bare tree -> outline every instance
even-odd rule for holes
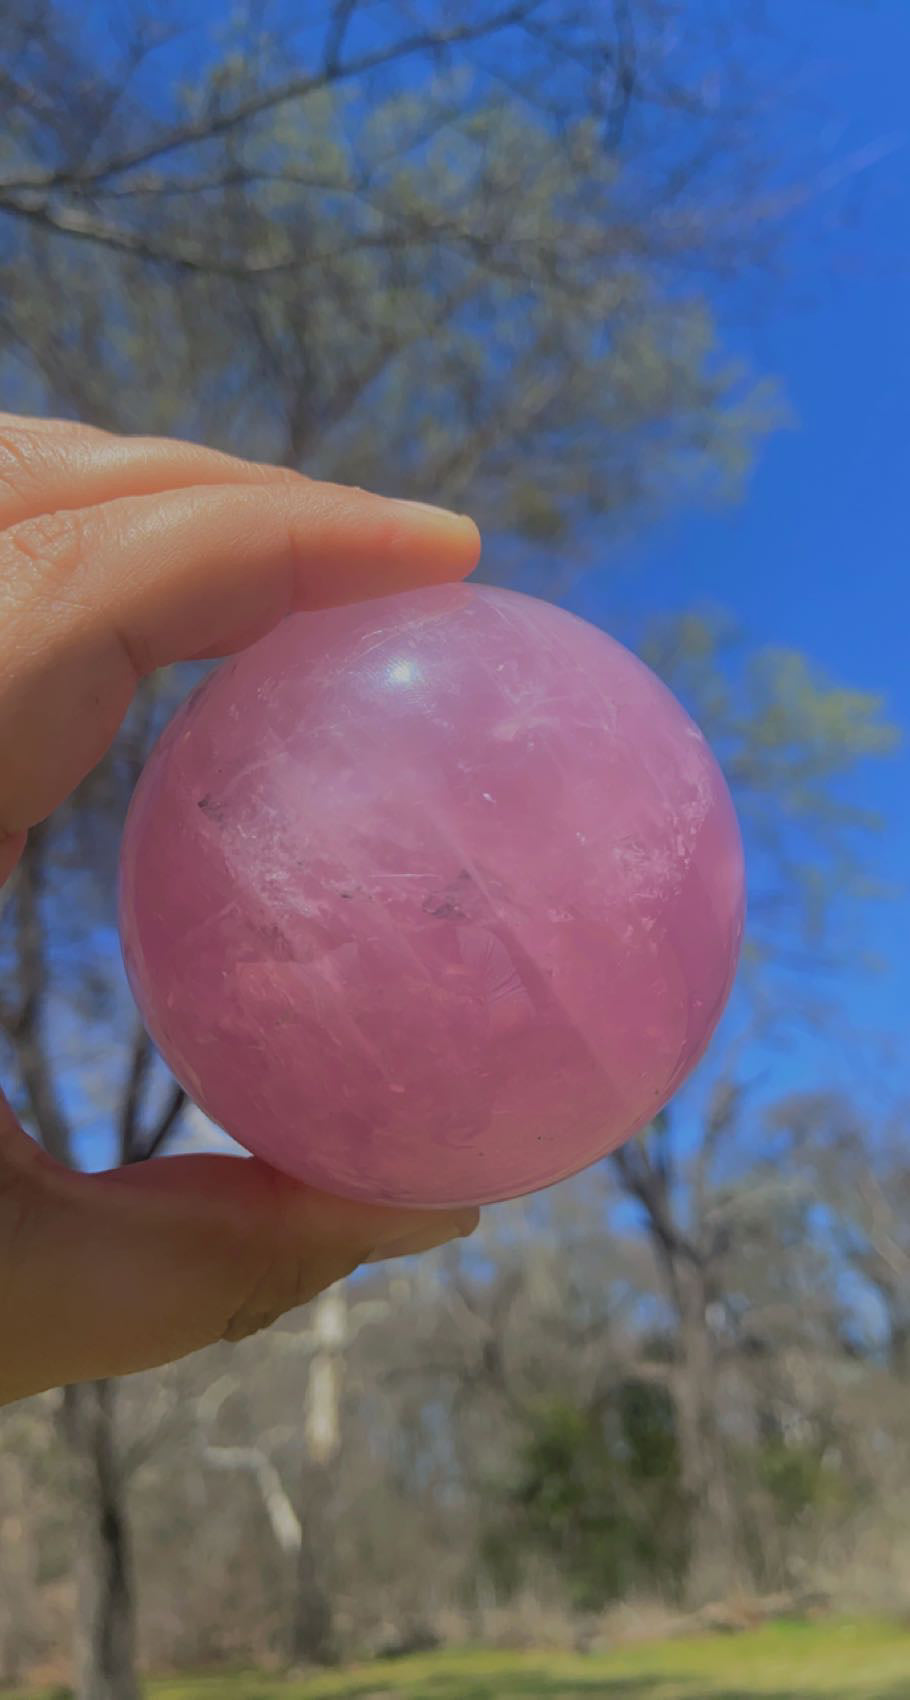
[[[3,919],[10,938],[10,991],[0,1009],[1,1023],[15,1054],[18,1086],[26,1119],[50,1154],[69,1167],[79,1162],[77,1122],[64,1097],[63,1081],[71,1089],[78,1079],[84,1091],[91,1088],[94,1069],[92,1055],[79,1057],[69,1070],[60,1067],[60,1026],[72,1017],[90,1019],[100,980],[97,964],[79,960],[64,977],[51,964],[52,940],[60,938],[52,885],[66,870],[74,850],[73,829],[81,824],[76,810],[60,827],[34,828],[15,875]],[[114,1384],[103,1382],[66,1388],[60,1410],[62,1430],[72,1455],[74,1504],[80,1529],[76,1546],[80,1603],[75,1661],[80,1700],[130,1700],[138,1692],[135,1676],[134,1580],[116,1430]],[[122,1164],[148,1160],[160,1151],[177,1125],[185,1100],[181,1087],[156,1080],[150,1041],[134,1020],[132,1035],[122,1047],[126,1073],[120,1085],[105,1073],[102,1090],[103,1107],[113,1122],[112,1159]],[[110,800],[117,794],[120,808],[138,771],[152,724],[147,701],[137,705],[117,763],[110,762],[86,805],[97,833],[116,833]],[[90,902],[90,882],[83,886],[83,897]],[[106,1000],[102,998],[100,1016],[107,1017]]]
[[[757,1241],[768,1252],[778,1241],[773,1218],[785,1215],[801,1188],[791,1173],[781,1178],[754,1163],[748,1184],[737,1180],[736,1137],[742,1126],[746,1091],[742,1057],[750,1039],[770,1037],[807,1016],[801,976],[820,961],[837,963],[840,916],[836,899],[861,873],[856,834],[866,824],[838,795],[839,781],[867,754],[887,754],[894,737],[876,698],[849,691],[813,674],[802,656],[772,652],[752,658],[737,685],[723,658],[729,634],[694,615],[660,626],[648,645],[652,661],[689,698],[724,761],[752,848],[751,932],[746,945],[746,974],[730,1020],[733,1036],[726,1059],[719,1062],[706,1098],[667,1108],[643,1136],[616,1152],[609,1162],[621,1188],[640,1208],[673,1313],[676,1335],[674,1386],[684,1473],[693,1514],[689,1590],[697,1603],[720,1595],[746,1564],[742,1517],[729,1478],[718,1377],[731,1351],[730,1316],[725,1307],[733,1256]],[[755,1337],[741,1318],[731,1340],[736,1349],[755,1345]]]

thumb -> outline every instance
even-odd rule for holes
[[[424,1250],[474,1230],[478,1214],[473,1208],[448,1212],[388,1209],[337,1199],[291,1181],[258,1160],[209,1155],[173,1157],[88,1177],[53,1165],[38,1152],[29,1160],[9,1110],[0,1109],[0,1207],[0,1403],[72,1381],[124,1374],[170,1361],[220,1339],[236,1340],[258,1330],[369,1260]]]

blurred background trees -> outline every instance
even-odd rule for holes
[[[450,1635],[592,1634],[591,1624],[617,1601],[654,1600],[682,1612],[739,1590],[795,1596],[836,1587],[861,1561],[877,1586],[907,1544],[896,1523],[904,1489],[910,1279],[900,1127],[867,1127],[862,1109],[824,1091],[769,1091],[768,1059],[785,1032],[823,1019],[816,970],[836,966],[844,913],[860,898],[868,817],[853,801],[853,775],[893,743],[878,700],[824,678],[802,654],[750,649],[725,623],[696,613],[652,620],[640,647],[694,709],[724,761],[743,817],[753,878],[751,939],[725,1036],[691,1092],[592,1177],[489,1215],[480,1244],[410,1271],[374,1272],[263,1337],[130,1382],[43,1396],[0,1419],[0,1678],[58,1660],[73,1636],[79,1700],[134,1700],[137,1664],[266,1659],[303,1663]],[[734,496],[758,443],[786,414],[773,383],[744,366],[724,330],[725,279],[763,272],[812,183],[774,153],[774,43],[756,9],[686,0],[431,0],[205,7],[189,26],[174,8],[1,0],[0,373],[3,405],[133,431],[178,433],[331,477],[470,508],[487,527],[487,573],[560,597],[614,537],[648,524],[661,506]],[[150,1159],[179,1142],[211,1138],[137,1030],[117,956],[112,897],[119,824],[145,752],[191,675],[181,668],[145,687],[103,769],[39,832],[0,902],[1,1028],[9,1089],[30,1128],[60,1160],[91,1166]]]

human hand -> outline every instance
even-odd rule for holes
[[[30,828],[55,809],[106,752],[142,676],[178,660],[222,655],[250,644],[293,609],[315,608],[464,576],[475,566],[480,542],[469,519],[303,478],[184,443],[117,436],[72,423],[0,417],[0,883],[14,871]],[[132,1372],[174,1359],[218,1339],[241,1339],[372,1258],[411,1254],[473,1230],[478,1213],[384,1209],[330,1198],[279,1175],[262,1162],[214,1155],[179,1156],[93,1176],[74,1173],[52,1162],[20,1127],[0,1096],[0,1404],[66,1382]]]

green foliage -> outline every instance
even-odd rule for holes
[[[750,852],[750,932],[746,966],[806,967],[836,953],[836,929],[845,898],[875,896],[865,872],[868,833],[881,829],[881,819],[856,801],[855,780],[865,761],[888,758],[901,738],[879,693],[853,690],[832,679],[802,652],[770,646],[745,654],[741,632],[723,614],[693,611],[654,622],[641,645],[644,656],[684,700],[719,755],[732,788]]]
[[[785,1443],[779,1440],[764,1444],[757,1457],[757,1476],[773,1501],[778,1520],[785,1527],[794,1524],[808,1513],[829,1513],[845,1509],[852,1496],[852,1491],[843,1471],[824,1449],[808,1444]]]
[[[672,1593],[685,1569],[685,1512],[672,1407],[664,1388],[633,1378],[620,1384],[607,1402],[586,1411],[557,1398],[541,1404],[530,1419],[529,1430],[519,1452],[516,1475],[505,1496],[512,1516],[487,1530],[486,1559],[500,1586],[513,1587],[520,1576],[522,1550],[543,1551],[555,1562],[577,1606],[590,1610],[639,1587],[659,1588]]]

